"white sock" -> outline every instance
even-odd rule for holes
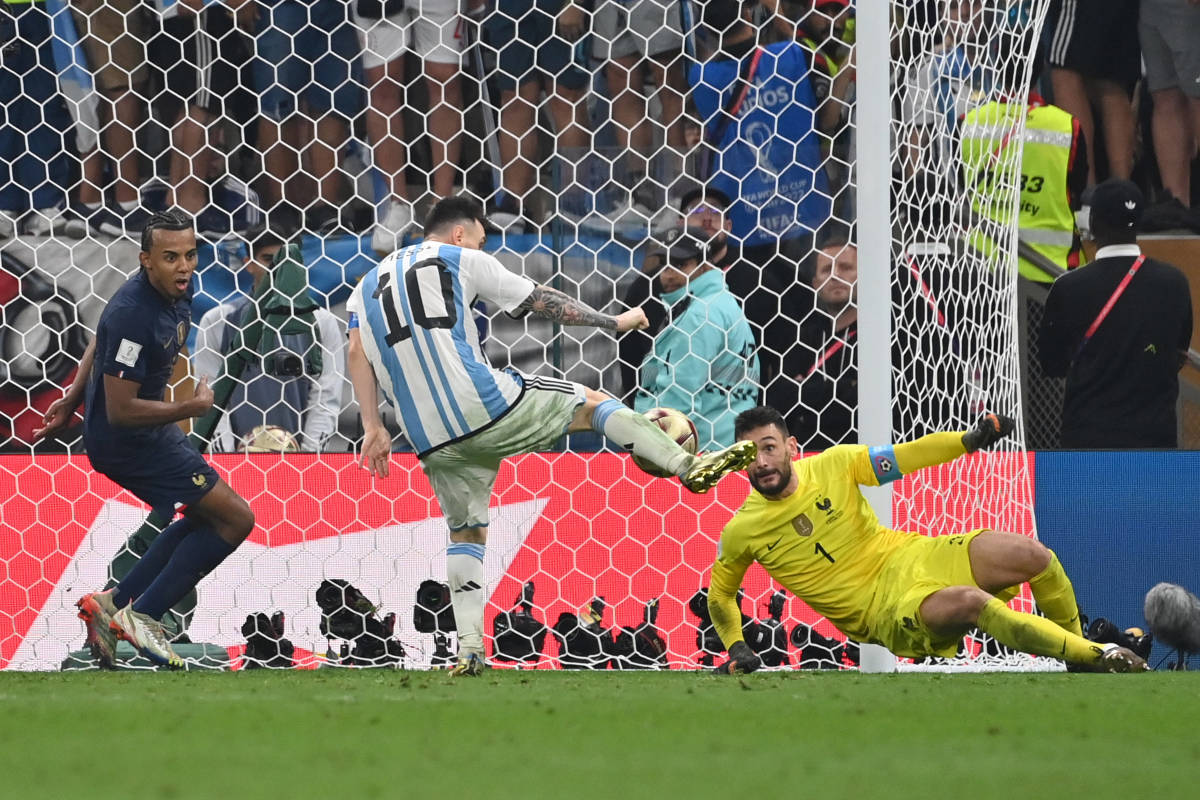
[[[684,475],[696,457],[686,452],[656,424],[616,400],[607,400],[596,407],[593,412],[593,429],[634,454],[675,475]]]
[[[133,211],[137,206],[137,201],[135,200],[133,201],[124,201],[118,202],[118,206],[122,211],[127,212]]]
[[[484,607],[485,601],[483,559],[486,545],[471,543],[451,543],[447,557],[448,580],[458,636],[459,654],[472,652],[483,655]]]

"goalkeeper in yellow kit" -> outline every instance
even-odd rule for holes
[[[708,595],[708,611],[731,658],[718,672],[751,672],[761,663],[743,639],[740,612],[735,597],[747,568],[756,560],[777,581],[855,641],[881,644],[900,657],[954,656],[965,632],[975,626],[1010,648],[1086,666],[1099,671],[1124,672],[1147,670],[1146,662],[1126,648],[1095,643],[1083,638],[1073,587],[1054,553],[1028,536],[982,529],[939,538],[882,527],[858,486],[876,486],[991,445],[1014,430],[1012,419],[988,413],[969,431],[931,434],[910,442],[884,447],[840,445],[796,462],[798,447],[779,412],[762,406],[740,414],[735,421],[735,438],[756,443],[757,458],[746,470],[754,490],[722,532]],[[1006,604],[1027,580],[1043,617],[1011,610]]]

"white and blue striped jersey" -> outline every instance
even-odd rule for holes
[[[396,413],[404,434],[420,456],[479,430],[505,414],[522,395],[524,382],[518,373],[498,370],[490,365],[482,351],[471,308],[477,297],[511,313],[534,291],[535,283],[506,269],[492,254],[432,241],[399,249],[363,277],[347,303],[352,327],[358,326],[365,354]]]

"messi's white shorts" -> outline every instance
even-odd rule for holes
[[[505,457],[547,450],[565,433],[577,409],[586,399],[586,387],[570,381],[534,376],[523,376],[526,391],[510,411],[493,424],[463,439],[440,448],[422,458],[421,463],[439,502],[446,522],[452,531],[470,527],[487,527],[490,498],[501,462]]]

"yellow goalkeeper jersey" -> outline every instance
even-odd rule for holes
[[[887,481],[927,465],[944,462],[964,453],[960,434],[935,434],[911,443],[872,450],[862,445],[840,445],[791,464],[798,478],[798,488],[788,497],[775,501],[754,490],[723,530],[712,572],[708,601],[714,624],[726,647],[743,638],[735,595],[749,566],[757,560],[774,579],[853,639],[869,640],[868,613],[883,566],[895,552],[922,538],[918,533],[896,531],[882,526],[858,485],[879,486],[881,476]]]

